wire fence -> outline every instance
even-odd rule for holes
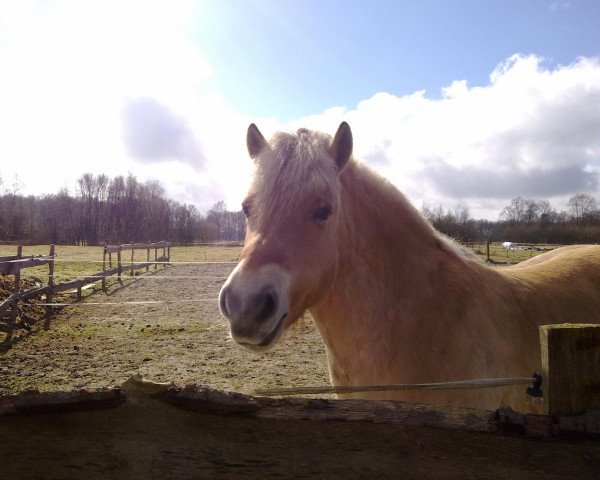
[[[157,300],[122,301],[115,302],[109,301],[105,301],[97,302],[87,301],[75,303],[66,302],[62,303],[58,302],[46,303],[37,303],[36,306],[64,308],[99,306],[127,306],[150,305],[155,305],[192,304],[197,303],[218,302],[218,298],[189,299]]]
[[[171,244],[167,242],[158,242],[150,244],[128,244],[103,247],[103,260],[56,259],[56,245],[50,245],[48,255],[23,255],[23,245],[16,246],[16,255],[0,256],[0,272],[3,276],[10,275],[14,276],[12,292],[0,302],[0,331],[7,333],[4,342],[10,342],[14,329],[31,329],[29,324],[25,319],[20,304],[32,300],[43,300],[36,305],[45,307],[47,321],[56,307],[71,306],[72,302],[52,302],[54,295],[58,293],[73,290],[77,293],[77,300],[82,300],[84,291],[97,282],[102,282],[102,290],[107,290],[107,278],[115,275],[120,283],[125,273],[132,277],[141,269],[149,272],[152,265],[155,271],[159,265],[164,267],[169,265]],[[72,275],[64,275],[65,281],[56,282],[55,266],[57,262],[61,263],[92,264],[102,264],[102,271],[84,275],[71,280]],[[28,286],[21,285],[21,270],[36,269],[43,266],[48,266],[47,281],[46,286],[36,281]],[[145,251],[146,259],[142,262],[134,262],[136,251]],[[130,262],[124,259],[124,252],[130,256]],[[151,260],[151,250],[154,250],[154,258]],[[113,268],[113,253],[115,257],[115,265]],[[158,256],[161,249],[163,254]]]
[[[281,396],[304,395],[337,394],[348,394],[372,392],[408,391],[419,390],[451,390],[495,388],[509,386],[528,385],[532,385],[532,389],[528,389],[528,393],[535,397],[541,396],[541,389],[542,379],[541,374],[536,373],[531,377],[522,377],[467,380],[429,383],[407,384],[374,385],[360,386],[331,386],[309,387],[254,389],[253,394],[261,396]]]

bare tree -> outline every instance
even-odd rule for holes
[[[432,224],[436,229],[442,233],[460,241],[465,242],[471,241],[475,239],[476,226],[470,215],[469,209],[465,204],[459,203],[452,210],[448,209],[446,210],[440,205],[433,208],[425,204],[421,208],[424,215]]]
[[[538,202],[538,206],[539,218],[540,226],[544,227],[551,224],[558,222],[558,215],[556,211],[549,201],[543,200]]]
[[[590,217],[593,212],[597,209],[597,201],[593,196],[589,194],[580,193],[570,198],[567,205],[572,216],[578,225],[585,223],[586,217]]]
[[[78,179],[78,192],[81,200],[80,223],[80,240],[82,244],[93,245],[98,244],[101,225],[103,219],[102,212],[105,205],[109,180],[107,176],[103,174],[96,176],[90,173],[87,173]]]
[[[500,214],[500,219],[512,224],[518,225],[525,221],[528,217],[528,209],[531,216],[531,200],[527,200],[520,196],[517,197],[512,199],[510,204],[504,207]]]
[[[214,236],[215,240],[223,240],[225,232],[225,226],[227,222],[227,213],[226,205],[224,201],[220,201],[215,203],[209,211],[207,215],[207,221],[213,226],[214,232]]]
[[[180,205],[178,204],[174,206],[174,228],[177,242],[182,243],[193,243],[199,233],[201,216],[194,205]]]
[[[5,240],[14,240],[19,238],[22,236],[23,224],[25,220],[22,205],[22,198],[19,193],[23,186],[17,174],[15,175],[14,180],[7,194],[8,200],[6,203],[6,209],[4,213],[5,221]]]

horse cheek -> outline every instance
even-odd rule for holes
[[[310,245],[309,250],[303,253],[305,259],[302,272],[298,277],[297,284],[291,293],[291,299],[294,304],[298,304],[294,300],[302,304],[302,310],[308,309],[323,301],[331,290],[334,283],[337,269],[338,257],[338,253],[334,243],[330,235],[323,235]],[[297,294],[294,292],[303,292]]]

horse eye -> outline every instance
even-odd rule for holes
[[[243,203],[242,204],[242,209],[244,214],[247,218],[250,216],[251,212],[251,205],[249,202],[245,202]]]
[[[332,213],[332,210],[330,206],[320,208],[316,209],[313,213],[313,220],[314,220],[318,223],[324,223],[329,217]]]

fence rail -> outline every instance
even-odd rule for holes
[[[76,289],[78,301],[82,298],[82,290],[88,285],[101,281],[103,290],[106,290],[106,278],[117,275],[117,281],[122,281],[122,276],[125,269],[133,276],[136,270],[144,269],[148,272],[151,266],[156,270],[159,264],[164,265],[169,265],[171,242],[158,242],[149,244],[127,244],[115,246],[105,246],[103,252],[102,271],[76,279],[55,283],[54,278],[55,260],[55,245],[50,245],[49,255],[42,255],[22,256],[22,245],[17,246],[17,253],[13,256],[0,256],[0,275],[14,275],[14,292],[0,303],[0,332],[5,332],[7,336],[5,342],[11,341],[13,330],[29,327],[25,322],[16,322],[19,316],[18,309],[18,303],[46,294],[45,305],[47,319],[52,311],[52,300],[54,293]],[[48,284],[22,290],[20,289],[21,270],[38,266],[48,265]],[[146,262],[134,262],[135,250],[147,250]],[[122,253],[131,251],[131,262],[124,262]],[[116,261],[117,265],[113,267],[113,252],[117,257]],[[154,260],[150,258],[151,250],[154,250]],[[163,254],[158,256],[161,249]]]

